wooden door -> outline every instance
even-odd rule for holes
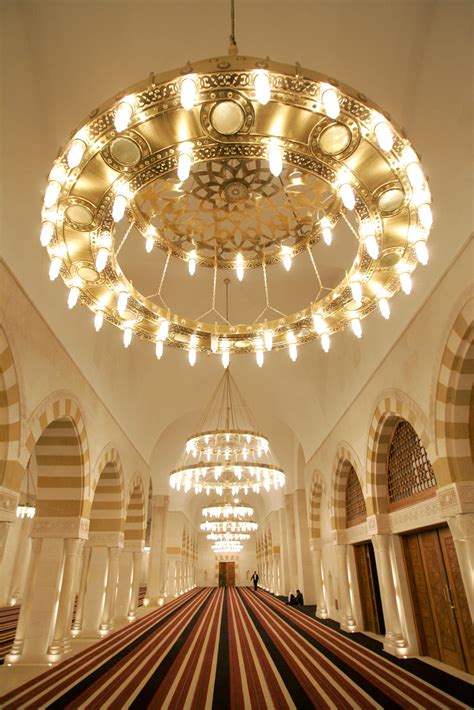
[[[219,587],[235,587],[235,562],[219,562]]]
[[[447,527],[441,527],[436,529],[408,535],[404,538],[405,557],[421,654],[430,656],[462,670],[474,671],[474,643],[469,611],[452,538]]]
[[[361,604],[363,619],[363,629],[378,634],[385,634],[385,629],[380,592],[373,548],[371,543],[366,543],[354,546],[355,557]]]

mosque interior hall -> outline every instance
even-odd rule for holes
[[[0,708],[235,708],[471,708],[474,695],[474,236],[473,72],[474,4],[466,0],[0,0],[1,143],[0,278]]]

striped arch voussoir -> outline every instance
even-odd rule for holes
[[[21,433],[21,413],[20,390],[12,352],[4,330],[0,327],[0,484],[12,490],[19,491],[23,472],[18,462]]]
[[[120,456],[115,448],[110,443],[101,453],[94,469],[91,498],[91,532],[100,531],[116,532],[123,531],[125,512],[123,470]]]
[[[144,539],[146,522],[145,517],[145,499],[142,479],[140,475],[136,474],[129,486],[127,498],[125,526],[125,541],[140,541]]]
[[[310,537],[313,539],[320,539],[320,513],[321,501],[323,490],[323,480],[320,473],[314,473],[311,486],[310,499],[310,512],[309,516],[310,530]]]
[[[339,530],[345,528],[346,516],[346,511],[345,504],[347,479],[352,465],[358,477],[361,484],[362,491],[364,491],[363,480],[361,474],[361,465],[356,455],[348,444],[344,443],[338,449],[335,460],[332,479],[333,483],[332,488],[332,513],[331,520],[333,530]]]
[[[373,413],[369,431],[367,457],[367,502],[375,512],[386,513],[388,509],[387,466],[390,442],[395,428],[400,420],[405,420],[414,428],[432,462],[435,454],[429,432],[428,420],[416,403],[402,392],[393,390],[384,395],[378,402]]]
[[[453,481],[464,480],[472,476],[472,456],[470,434],[470,410],[471,394],[474,383],[474,299],[469,299],[457,317],[446,342],[440,366],[436,388],[435,415],[435,428],[438,458],[436,469],[439,485],[446,485]]]

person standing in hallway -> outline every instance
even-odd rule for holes
[[[258,574],[255,570],[251,578],[252,582],[253,580],[254,587],[254,591],[257,591],[257,587],[259,579],[259,575]]]

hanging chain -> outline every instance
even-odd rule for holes
[[[216,311],[215,310],[216,289],[217,283],[217,255],[215,255],[214,263],[213,276],[213,284],[212,305],[212,310]]]
[[[235,37],[235,13],[234,0],[231,0],[231,9],[230,13],[231,25],[231,33],[229,39],[230,40],[229,47],[229,55],[234,56],[238,54],[238,49]]]
[[[347,217],[344,212],[342,212],[342,216],[344,220],[348,226],[350,230],[355,237],[359,244],[360,242],[360,238],[357,232]]]
[[[130,222],[129,226],[120,244],[115,253],[115,257],[118,257],[119,254],[129,235],[134,225],[134,222]]]
[[[263,273],[264,283],[266,302],[266,307],[270,308],[269,299],[269,298],[267,276],[266,268],[265,255],[263,255],[262,262],[262,267]]]

